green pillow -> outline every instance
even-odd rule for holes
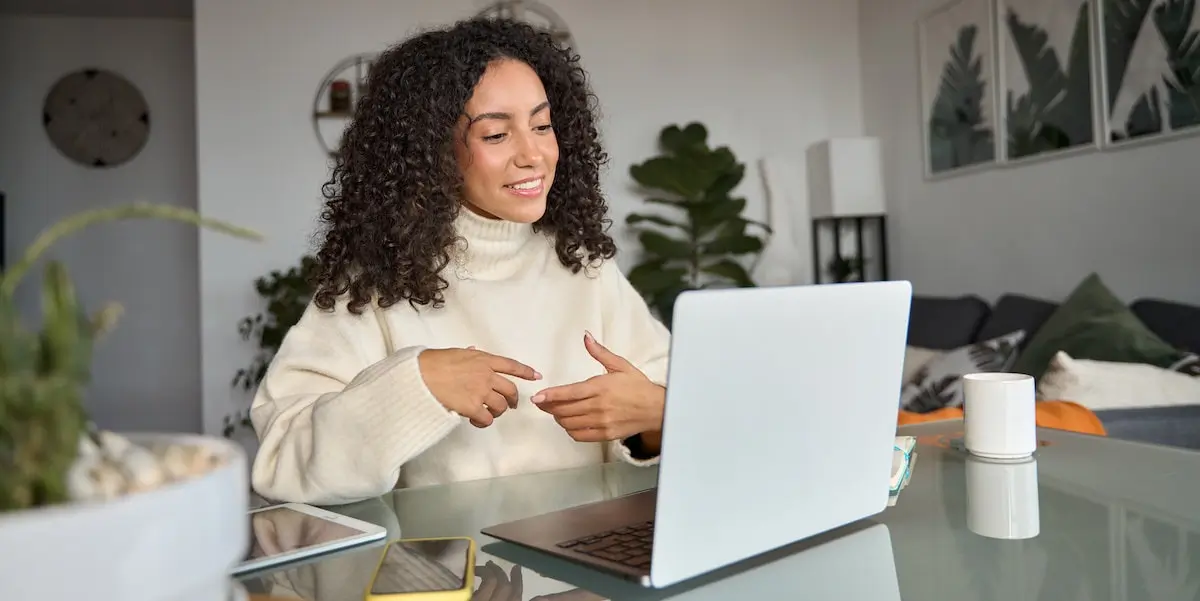
[[[1105,286],[1097,274],[1093,273],[1084,279],[1035,334],[1012,367],[1012,371],[1030,375],[1037,379],[1044,373],[1056,352],[1063,351],[1073,358],[1117,362],[1149,364],[1166,368],[1186,356],[1185,352],[1174,348],[1147,328],[1126,305]]]

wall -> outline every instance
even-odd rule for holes
[[[237,319],[258,310],[251,281],[269,270],[289,266],[308,248],[327,167],[308,121],[314,92],[328,69],[347,55],[380,50],[423,25],[443,23],[472,14],[484,4],[478,0],[379,3],[371,0],[350,0],[337,4],[313,0],[209,0],[195,6],[199,143],[199,207],[208,215],[231,219],[264,232],[270,240],[259,247],[207,233],[201,233],[201,297],[205,426],[215,429],[233,404],[247,402],[230,390],[230,379],[250,358],[252,349],[236,336]],[[777,153],[803,158],[804,148],[822,137],[862,133],[856,4],[842,0],[758,0],[736,3],[713,0],[547,0],[569,25],[591,74],[604,114],[602,129],[612,161],[604,181],[620,234],[625,213],[640,206],[627,175],[628,166],[653,154],[658,130],[669,123],[702,120],[717,143],[729,144],[750,167],[741,191],[748,197],[750,215],[761,217],[765,205],[756,160]],[[621,264],[627,268],[635,258],[629,237],[621,235]]]
[[[73,212],[138,200],[195,207],[195,111],[192,24],[182,20],[99,19],[2,16],[0,24],[0,104],[0,189],[8,193],[7,248],[10,258],[26,246],[43,227]],[[118,328],[96,348],[94,384],[88,395],[88,406],[102,427],[196,431],[200,429],[197,258],[197,235],[191,227],[167,223],[129,222],[103,225],[62,242],[52,254],[66,263],[82,299],[94,310],[110,300],[124,304],[125,313]],[[40,118],[44,96],[60,76],[88,65],[117,70],[141,89],[151,109],[151,135],[141,154],[122,166],[103,170],[81,167],[62,157],[45,136]],[[40,271],[18,291],[19,309],[32,320],[40,313]]]
[[[1093,152],[932,182],[923,180],[922,124],[916,47],[918,16],[944,3],[940,0],[861,0],[860,33],[863,68],[864,124],[867,133],[883,137],[894,276],[912,279],[918,293],[941,294],[978,293],[990,299],[1008,290],[1060,300],[1088,273],[1095,270],[1123,298],[1158,296],[1188,302],[1200,302],[1200,279],[1196,278],[1195,258],[1200,252],[1200,204],[1194,174],[1200,137],[1111,152]]]

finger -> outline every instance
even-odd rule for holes
[[[532,381],[540,380],[543,376],[531,367],[515,360],[510,358],[479,351],[486,357],[489,367],[497,373],[510,375]]]
[[[510,572],[510,581],[513,587],[513,601],[521,601],[523,590],[523,581],[522,566],[514,564]]]
[[[597,360],[604,368],[610,372],[618,372],[631,371],[636,369],[627,360],[611,351],[595,339],[590,332],[585,331],[584,340],[585,347],[591,356]]]
[[[535,403],[571,401],[581,400],[598,396],[603,387],[603,382],[596,377],[576,383],[546,388],[531,397],[531,401]]]
[[[490,392],[485,400],[485,405],[490,414],[495,418],[503,414],[509,407],[509,401],[502,395],[494,391]]]
[[[616,438],[615,436],[610,436],[606,430],[598,428],[581,428],[583,429],[567,430],[571,438],[579,442],[607,442]]]
[[[497,588],[498,582],[496,578],[489,562],[484,565],[477,568],[482,581],[475,594],[478,598],[486,600],[492,599],[495,589]]]
[[[557,418],[575,417],[584,416],[597,413],[598,408],[592,398],[576,401],[544,401],[538,404],[542,410],[553,415]]]
[[[592,413],[588,414],[565,416],[556,416],[556,420],[560,425],[564,429],[568,431],[590,429],[605,429],[611,424],[604,416]]]
[[[515,383],[498,374],[494,374],[492,380],[492,389],[501,395],[506,399],[507,405],[511,408],[516,408],[518,401],[518,390]]]
[[[469,414],[464,416],[469,418],[470,422],[475,426],[479,428],[485,428],[493,424],[494,418],[489,409],[482,404],[481,404]]]

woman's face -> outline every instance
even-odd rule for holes
[[[456,131],[456,157],[465,185],[464,192],[467,208],[484,217],[531,224],[541,218],[545,211],[548,192],[552,185],[558,158],[558,147],[545,90],[538,76],[527,64],[514,60],[498,60],[487,68],[466,105]]]

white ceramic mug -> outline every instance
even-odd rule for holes
[[[1027,539],[1035,537],[1040,533],[1040,509],[1037,470],[1037,463],[1035,459],[1000,461],[968,456],[965,461],[967,525],[969,530],[981,536],[1000,539]]]
[[[1030,456],[1037,447],[1034,380],[1030,375],[1011,373],[976,373],[962,376],[964,399],[964,444],[969,452],[978,456],[997,459],[1017,459]]]

